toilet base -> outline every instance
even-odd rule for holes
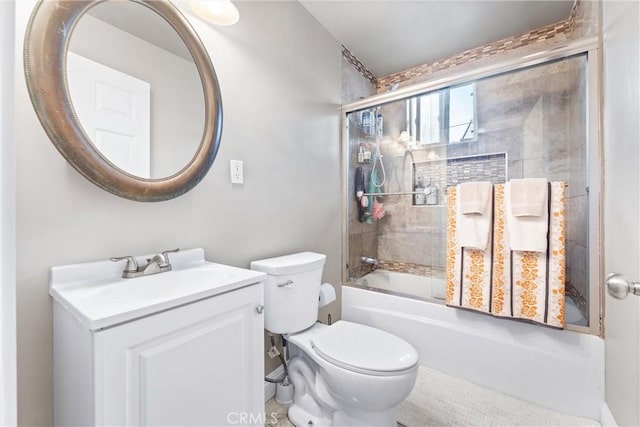
[[[334,426],[385,427],[397,427],[397,408],[392,408],[392,409],[382,412],[349,411],[349,413],[342,411],[336,411],[331,425]]]
[[[353,427],[357,426],[366,427],[393,427],[397,426],[397,408],[393,410],[382,413],[376,413],[348,414],[343,411],[335,411],[332,419],[326,416],[319,417],[306,411],[300,406],[294,403],[288,410],[288,416],[290,421],[297,427],[326,427],[330,426],[341,427]]]
[[[328,426],[332,426],[333,410],[325,405],[317,397],[315,390],[316,375],[314,371],[302,357],[293,357],[288,364],[289,379],[294,388],[293,404],[289,407],[288,414],[290,421],[297,427]]]
[[[304,359],[304,357],[295,357],[290,362],[288,367],[290,380],[294,387],[294,394],[293,403],[288,412],[289,419],[297,427],[351,426],[384,427],[396,427],[397,413],[397,407],[378,412],[360,409],[335,399],[329,392],[322,378],[316,376],[316,373]]]
[[[332,426],[332,419],[325,416],[317,416],[320,414],[312,414],[305,410],[302,406],[298,405],[294,402],[289,408],[288,413],[289,420],[297,427],[319,427]]]

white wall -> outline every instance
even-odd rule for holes
[[[241,18],[238,24],[229,28],[214,27],[190,18],[209,51],[221,84],[224,107],[223,139],[217,160],[206,178],[191,192],[175,200],[152,204],[131,202],[102,191],[78,175],[57,152],[40,127],[28,98],[21,63],[16,64],[17,175],[18,339],[19,421],[21,425],[50,425],[52,421],[52,315],[48,287],[48,270],[51,266],[106,258],[113,255],[139,254],[177,247],[204,247],[208,259],[246,268],[251,260],[309,249],[327,254],[324,280],[336,283],[340,281],[340,211],[339,112],[341,96],[341,49],[329,34],[296,2],[236,2]],[[33,2],[17,2],[17,49],[21,52],[24,32]],[[229,182],[229,158],[245,161],[245,185],[233,187]],[[337,318],[339,304],[334,304],[333,319]]]
[[[639,62],[640,46],[640,8],[638,2],[604,1],[603,6],[603,119],[604,169],[605,271],[621,273],[631,280],[640,280],[640,175],[638,167],[640,163],[640,92],[639,88],[640,72]],[[632,296],[623,301],[615,300],[607,295],[605,301],[605,376],[606,380],[605,391],[606,402],[619,425],[640,425],[640,298]]]
[[[16,421],[16,349],[15,272],[15,171],[14,151],[15,141],[13,116],[14,78],[14,20],[15,8],[13,2],[0,2],[0,26],[4,31],[0,33],[0,50],[3,54],[0,58],[0,142],[0,212],[0,406],[0,425],[14,425]]]

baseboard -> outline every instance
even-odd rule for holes
[[[616,421],[607,404],[605,403],[604,403],[601,409],[600,422],[602,427],[618,427],[618,425]]]
[[[276,392],[276,384],[266,381],[264,381],[265,402],[269,400],[275,396]],[[284,369],[282,365],[281,365],[266,376],[267,378],[274,379],[278,379],[284,375]]]

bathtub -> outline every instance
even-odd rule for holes
[[[445,279],[441,277],[429,277],[384,270],[376,270],[355,281],[355,283],[365,288],[390,293],[396,295],[443,303],[445,298]],[[567,295],[565,307],[565,319],[567,323],[583,326],[587,326],[587,320],[577,307],[576,303]]]
[[[445,282],[444,278],[419,276],[411,274],[381,270],[374,270],[374,271],[356,280],[356,283],[366,288],[391,292],[395,294],[429,300],[444,300],[445,296]]]
[[[411,274],[378,271],[363,277],[370,286],[374,284],[383,291],[363,288],[363,283],[342,286],[342,318],[388,331],[410,342],[419,351],[421,364],[480,385],[562,413],[599,420],[604,401],[604,341],[596,336],[550,328],[448,307],[433,298],[444,282],[419,280],[422,293],[419,299],[393,295],[386,292],[407,293],[408,284]]]

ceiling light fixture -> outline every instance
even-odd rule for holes
[[[237,23],[239,19],[239,13],[236,7],[232,4],[230,0],[190,0],[189,3],[193,11],[203,19],[214,24],[227,26]]]

